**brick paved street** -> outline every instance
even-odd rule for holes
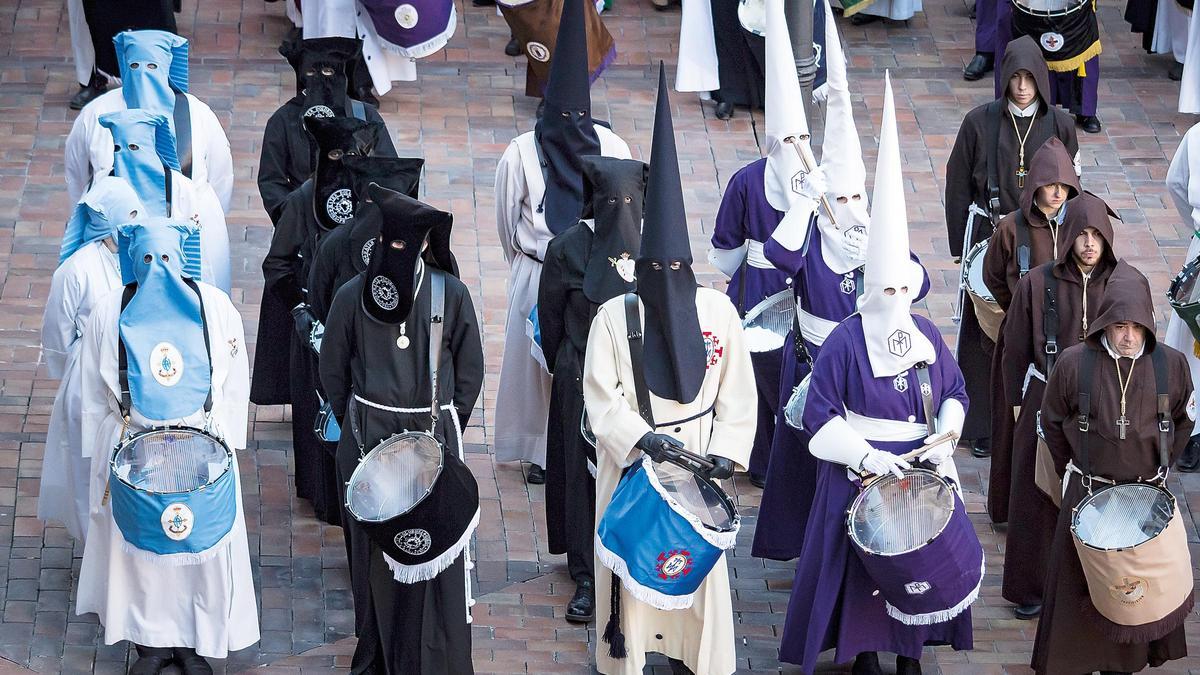
[[[524,485],[520,466],[496,464],[488,451],[503,338],[506,267],[497,243],[492,192],[495,163],[511,137],[531,128],[536,101],[523,97],[524,62],[502,54],[509,32],[493,9],[459,5],[459,30],[446,49],[419,65],[419,81],[399,85],[381,105],[400,153],[426,157],[425,200],[455,213],[454,249],[485,322],[488,381],[467,437],[470,466],[480,481],[483,517],[475,549],[474,661],[478,673],[587,672],[594,634],[561,619],[572,589],[563,557],[546,554],[543,489]],[[61,147],[74,115],[65,105],[75,89],[63,0],[0,0],[0,609],[0,672],[123,673],[131,657],[127,645],[103,646],[98,623],[73,612],[81,552],[60,527],[46,527],[34,517],[46,423],[55,389],[39,357],[39,326],[69,204],[65,200]],[[286,409],[251,409],[251,446],[240,458],[255,581],[261,603],[262,642],[220,664],[228,672],[315,673],[347,668],[353,647],[349,584],[340,531],[316,523],[307,504],[293,497]],[[934,286],[925,307],[948,335],[957,270],[949,261],[942,223],[941,173],[964,111],[991,98],[991,82],[965,83],[959,71],[973,52],[973,31],[963,0],[927,0],[926,12],[906,25],[841,26],[849,55],[857,118],[872,172],[884,68],[891,68],[901,128],[913,246],[927,264]],[[1164,77],[1168,59],[1145,55],[1121,18],[1123,3],[1101,0],[1100,15],[1106,34],[1099,108],[1106,132],[1081,138],[1085,187],[1105,197],[1123,216],[1118,252],[1147,272],[1157,295],[1160,333],[1169,310],[1161,297],[1184,255],[1188,236],[1162,186],[1169,158],[1192,119],[1173,113],[1178,85]],[[192,40],[192,90],[216,110],[233,145],[237,182],[229,226],[234,258],[234,298],[253,340],[262,285],[260,266],[271,232],[254,183],[263,126],[268,116],[293,92],[294,75],[275,49],[288,27],[281,5],[254,0],[185,0],[179,31]],[[618,42],[619,58],[593,89],[594,113],[629,141],[635,157],[648,157],[653,100],[652,62],[674,62],[679,11],[654,12],[646,0],[617,0],[605,19]],[[1016,621],[998,593],[1004,536],[982,515],[987,464],[958,453],[970,510],[987,550],[988,577],[975,613],[975,651],[964,653],[929,648],[923,660],[926,672],[946,675],[1026,673],[1035,624]],[[702,260],[722,187],[736,169],[760,155],[746,111],[722,122],[692,94],[673,94],[675,123],[696,259]],[[744,518],[742,540],[731,562],[740,672],[774,672],[793,566],[748,557],[759,493],[741,476],[733,484]],[[1187,513],[1194,554],[1198,552],[1190,510],[1200,509],[1200,475],[1171,481]],[[1200,656],[1172,663],[1171,672],[1200,672]],[[1200,621],[1188,623],[1194,649],[1200,651]],[[718,284],[716,271],[700,264],[701,282]]]

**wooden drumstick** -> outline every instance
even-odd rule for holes
[[[812,172],[816,166],[815,158],[812,157],[807,138],[794,136],[789,136],[784,138],[784,142],[790,144],[794,147],[803,166],[806,172]],[[819,198],[820,203],[824,208],[831,223],[836,227],[837,223],[826,194],[822,194]],[[804,152],[807,148],[808,152]]]

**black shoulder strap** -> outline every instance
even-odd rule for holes
[[[545,159],[539,140],[535,135],[533,144],[535,149],[544,184],[543,195],[536,208],[536,213],[543,213],[544,211],[546,196],[548,192],[549,183],[548,170],[548,165]]]
[[[443,334],[445,301],[445,278],[442,272],[426,266],[431,281],[431,319],[429,357],[429,366],[431,382],[431,415],[435,428],[439,417],[438,375]]]
[[[1157,448],[1160,468],[1168,468],[1170,461],[1170,454],[1173,438],[1173,423],[1170,411],[1170,403],[1168,389],[1169,383],[1167,369],[1166,356],[1163,349],[1155,348],[1151,353],[1151,357],[1155,375],[1158,425]]]
[[[1078,382],[1079,387],[1078,396],[1078,428],[1080,432],[1079,461],[1079,469],[1085,474],[1090,474],[1090,466],[1088,452],[1088,445],[1090,425],[1092,380],[1096,357],[1096,352],[1090,345],[1084,348]]]
[[[931,436],[937,433],[936,424],[936,415],[933,402],[933,394],[930,375],[928,369],[928,364],[924,362],[919,362],[914,366],[919,385],[919,389],[921,397],[926,420],[927,433]]]
[[[119,386],[121,391],[119,406],[122,417],[128,417],[132,408],[132,402],[128,376],[127,352],[118,330],[118,366]],[[183,280],[196,294],[199,300],[201,324],[204,340],[206,353],[209,358],[210,384],[203,410],[206,414],[211,411],[213,405],[212,392],[212,376],[213,370],[211,346],[207,328],[207,323],[205,307],[199,287],[194,280],[190,279]],[[122,312],[132,299],[137,289],[135,282],[125,286],[122,294],[121,308]]]
[[[193,146],[190,110],[190,103],[186,94],[182,92],[177,92],[173,114],[178,159],[181,173],[188,178],[192,178],[193,152]]]
[[[350,99],[350,107],[353,118],[363,121],[367,121],[365,107],[364,103],[356,99]]]
[[[643,356],[643,335],[640,309],[637,295],[633,293],[627,293],[624,299],[627,328],[627,337],[629,345],[631,366],[634,375],[635,395],[637,400],[639,413],[652,429],[656,426],[654,421],[650,395],[645,378]]]
[[[1048,265],[1045,269],[1044,279],[1045,297],[1043,308],[1043,330],[1045,341],[1044,350],[1046,361],[1046,370],[1044,374],[1048,380],[1057,357],[1058,349],[1058,339],[1060,324],[1060,319],[1057,307],[1057,280],[1053,273],[1053,265]]]
[[[164,165],[164,182],[167,217],[174,217],[172,204],[173,200],[173,173],[170,167]]]
[[[1016,257],[1018,268],[1018,278],[1023,278],[1031,270],[1031,239],[1030,226],[1023,210],[1018,210],[1014,221],[1016,240]]]
[[[987,184],[988,188],[987,205],[989,212],[994,220],[1000,208],[1000,191],[998,167],[1000,126],[1002,107],[1006,99],[1000,98],[990,103],[987,112],[986,138],[991,144],[990,152],[987,153]]]

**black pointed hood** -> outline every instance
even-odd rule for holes
[[[388,134],[383,122],[368,122],[348,117],[323,118],[319,117],[306,117],[303,122],[315,152],[313,177],[314,213],[319,225],[326,230],[331,230],[349,220],[354,213],[353,180],[342,159],[346,157],[371,155],[382,136]]]
[[[425,272],[419,262],[423,260],[435,267],[441,267],[433,256],[424,256],[424,248],[432,232],[441,229],[449,230],[453,216],[401,193],[371,183],[367,190],[381,217],[380,234],[364,275],[362,298],[364,310],[373,318],[383,323],[395,325],[404,322],[411,312],[418,282]]]
[[[591,117],[590,84],[588,70],[588,56],[583,4],[576,0],[564,2],[544,100],[544,111],[535,126],[535,133],[545,171],[546,185],[544,213],[547,227],[557,235],[578,222],[583,206],[582,156],[599,155],[602,148]]]
[[[424,159],[365,156],[352,156],[342,160],[350,175],[354,203],[354,218],[348,224],[350,245],[356,256],[353,262],[356,270],[360,272],[365,269],[375,242],[379,235],[381,219],[378,210],[370,200],[368,186],[373,183],[385,188],[416,198],[419,192],[421,170],[424,163]]]
[[[641,161],[597,156],[583,157],[584,201],[583,218],[594,218],[594,231],[584,274],[583,292],[592,303],[601,304],[609,299],[636,290],[635,264],[640,250],[641,224],[648,166]]]
[[[289,62],[295,71],[297,83],[297,96],[303,98],[304,117],[331,117],[348,115],[348,75],[351,64],[361,51],[361,40],[344,37],[327,37],[311,39],[285,41],[278,50]]]
[[[699,325],[696,304],[697,282],[691,266],[693,260],[689,239],[664,66],[660,63],[659,85],[640,250],[636,265],[638,294],[645,306],[644,327],[646,354],[645,373],[649,389],[660,397],[688,404],[698,395],[706,374],[707,359],[705,341]]]

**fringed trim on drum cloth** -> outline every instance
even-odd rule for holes
[[[642,456],[643,469],[649,484],[665,502],[671,510],[688,522],[692,529],[706,541],[713,546],[723,551],[733,548],[740,528],[740,516],[734,510],[733,526],[729,532],[717,532],[706,527],[700,519],[682,506],[670,496],[662,485],[653,469],[653,461],[647,456]]]
[[[1141,644],[1164,638],[1182,625],[1194,606],[1194,596],[1190,593],[1182,605],[1162,619],[1151,623],[1134,626],[1128,626],[1117,624],[1100,614],[1087,595],[1081,601],[1081,614],[1097,628],[1105,638],[1114,642],[1129,644]]]
[[[456,31],[457,17],[457,10],[452,3],[448,22],[445,30],[425,42],[408,47],[404,47],[388,42],[376,33],[379,38],[379,42],[382,48],[405,57],[413,59],[419,59],[435,53],[443,48]]]
[[[608,549],[597,534],[595,538],[595,555],[604,566],[612,571],[620,579],[621,584],[630,595],[636,599],[657,609],[667,611],[687,609],[693,605],[694,594],[689,594],[682,596],[672,596],[644,586],[633,578],[624,560]]]
[[[981,560],[981,571],[980,580],[975,587],[963,600],[953,607],[941,611],[915,615],[906,614],[885,601],[885,608],[890,617],[906,625],[915,626],[919,625],[923,626],[944,623],[952,620],[968,609],[978,598],[982,584],[986,563]]]
[[[230,548],[233,531],[232,527],[229,532],[212,546],[204,551],[192,553],[161,554],[139,548],[130,542],[122,536],[122,550],[124,554],[139,560],[167,567],[178,567],[204,564]]]
[[[480,510],[477,508],[472,520],[459,540],[442,554],[432,560],[416,565],[405,565],[384,554],[384,559],[393,573],[394,580],[401,583],[412,584],[428,581],[433,579],[452,565],[467,547],[480,521]]]
[[[1049,69],[1056,72],[1067,72],[1075,70],[1078,77],[1086,77],[1087,74],[1085,66],[1086,62],[1092,58],[1102,53],[1102,45],[1098,38],[1095,42],[1077,56],[1061,61],[1055,61],[1047,60],[1046,64]]]

